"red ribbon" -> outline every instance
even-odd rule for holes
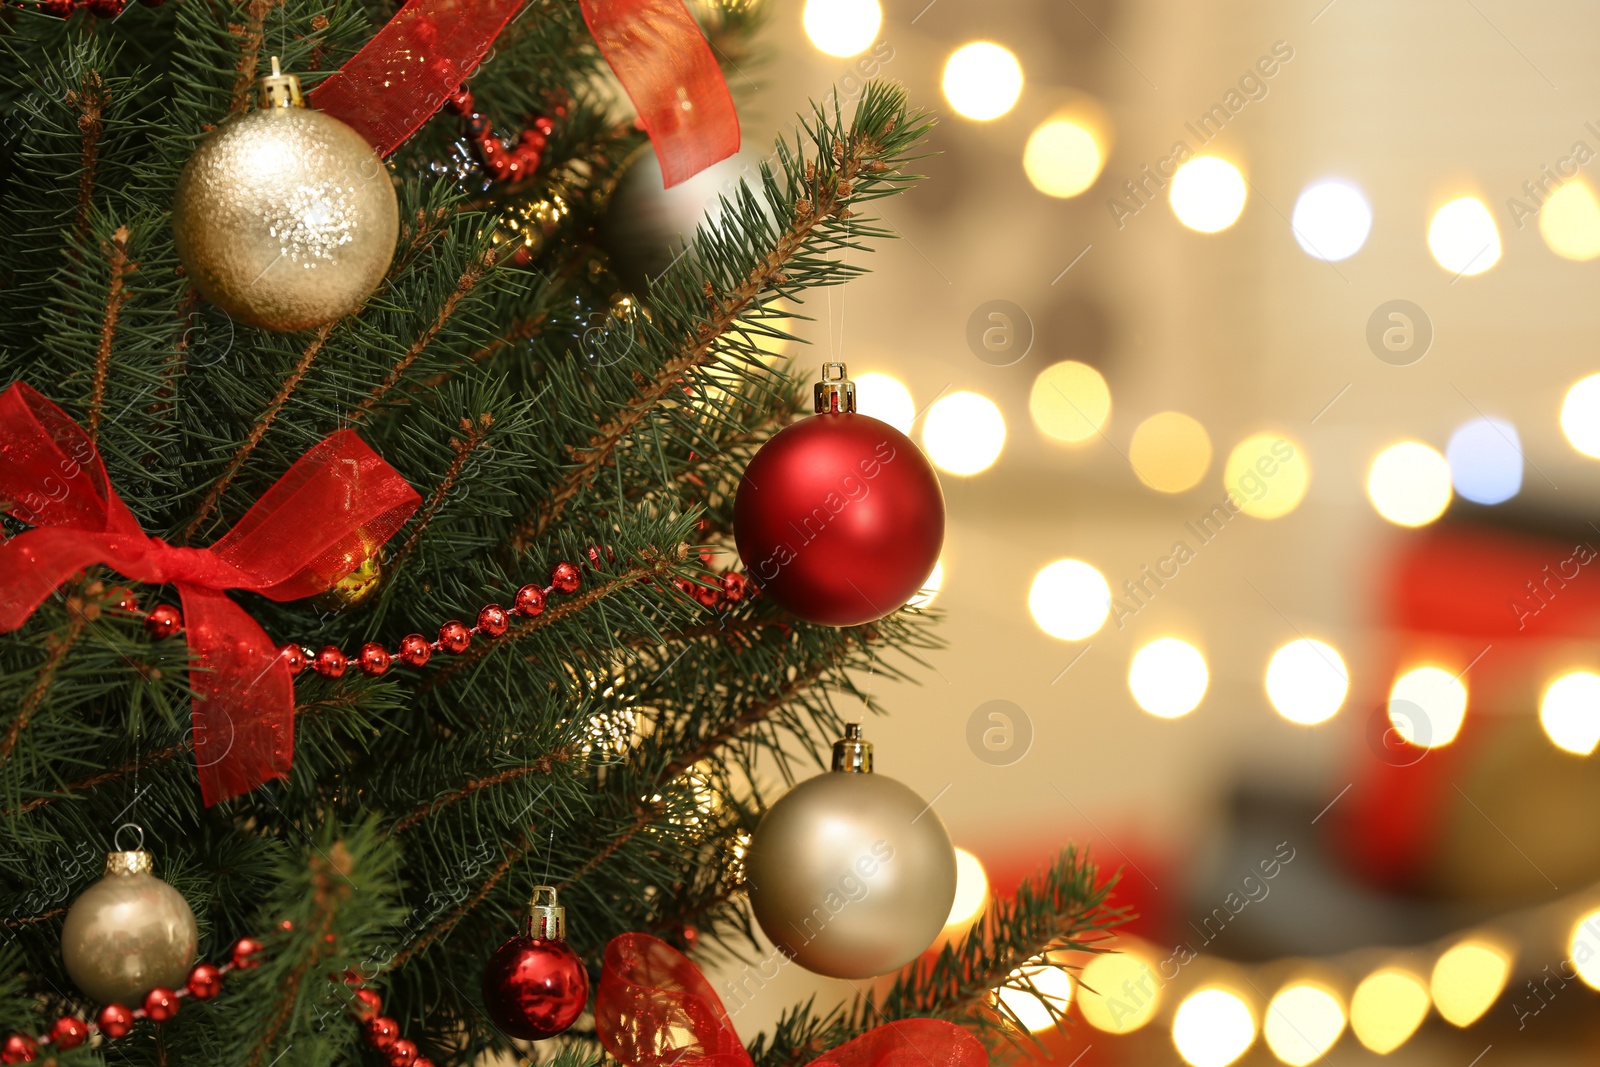
[[[752,1062],[716,992],[697,967],[673,947],[648,935],[634,933],[616,936],[607,947],[595,1005],[596,1032],[606,1050],[629,1067],[752,1067]],[[957,1024],[931,1019],[911,1019],[885,1024],[811,1061],[810,1067],[986,1067],[989,1058],[981,1042]]]
[[[286,775],[292,762],[294,698],[292,677],[277,645],[224,590],[247,589],[277,601],[295,600],[326,589],[361,563],[405,522],[421,501],[416,491],[352,431],[338,431],[312,448],[286,472],[227,534],[207,549],[179,547],[146,535],[111,485],[93,442],[59,407],[20,381],[0,395],[0,499],[12,502],[11,514],[34,527],[0,545],[0,633],[18,629],[46,597],[84,567],[102,562],[133,581],[176,584],[182,601],[186,636],[198,669],[191,672],[194,743],[203,798],[208,806]]]
[[[681,0],[580,0],[584,17],[602,53],[630,97],[657,152],[667,187],[674,185],[739,150],[740,134],[732,99],[711,48]],[[385,157],[429,119],[474,71],[494,41],[521,7],[524,0],[410,0],[359,53],[309,94],[311,104],[358,130]]]

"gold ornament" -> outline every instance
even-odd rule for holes
[[[312,600],[313,607],[322,612],[340,612],[360,605],[369,599],[382,586],[383,572],[378,555],[373,554],[323,592],[316,595]]]
[[[778,948],[808,970],[836,978],[861,979],[891,972],[917,958],[940,934],[955,896],[957,867],[953,846],[940,818],[916,792],[892,779],[872,773],[872,750],[857,724],[848,724],[845,737],[834,745],[833,771],[800,783],[769,809],[756,830],[745,856],[748,895],[759,925]]]
[[[273,330],[296,330],[322,326],[357,311],[380,282],[393,257],[398,234],[398,203],[386,166],[362,136],[335,118],[304,106],[297,78],[280,73],[277,57],[272,58],[273,74],[259,81],[257,109],[223,124],[200,143],[179,178],[173,211],[173,231],[177,252],[198,291],[239,321]]]
[[[69,976],[86,996],[101,1003],[117,1003],[137,1007],[144,994],[156,987],[181,989],[196,955],[198,936],[196,920],[186,900],[176,889],[153,875],[151,853],[138,850],[109,852],[104,877],[84,891],[70,906],[61,933],[62,956]]]

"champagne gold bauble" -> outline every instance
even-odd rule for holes
[[[186,900],[177,890],[151,873],[151,855],[143,850],[108,853],[105,876],[87,889],[70,906],[61,933],[62,956],[69,976],[84,994],[97,1002],[137,1005],[145,993],[158,986],[181,989],[196,955],[198,936],[196,920]]]
[[[176,250],[197,290],[240,322],[275,330],[297,330],[324,325],[357,311],[379,284],[392,259],[398,234],[398,206],[390,175],[367,141],[343,122],[303,105],[297,79],[280,73],[274,57],[274,74],[260,81],[257,109],[223,124],[202,141],[180,175],[172,214]]]
[[[936,812],[910,788],[892,779],[871,773],[871,746],[861,738],[859,725],[851,724],[834,749],[833,771],[799,784],[770,808],[756,830],[746,854],[747,886],[752,908],[762,929],[778,948],[808,970],[835,978],[860,979],[891,972],[914,960],[937,938],[949,914],[955,894],[957,865],[952,843]]]

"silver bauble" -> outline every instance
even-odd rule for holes
[[[70,906],[61,933],[62,955],[68,974],[83,993],[94,1001],[138,1007],[143,994],[158,986],[176,990],[183,987],[196,954],[198,939],[196,920],[185,898],[177,890],[151,873],[151,855],[143,850],[108,853],[105,876],[85,890]]]
[[[917,958],[939,935],[952,907],[958,870],[953,845],[938,815],[916,792],[894,780],[871,772],[871,747],[861,739],[859,725],[849,724],[845,738],[834,745],[834,771],[800,783],[770,808],[755,831],[745,857],[749,899],[761,928],[779,949],[808,970],[836,978],[861,979],[893,971]]]
[[[392,259],[398,235],[398,205],[390,174],[367,140],[340,120],[301,105],[298,81],[282,74],[262,78],[257,109],[224,123],[202,140],[180,175],[173,208],[173,234],[178,255],[198,291],[238,321],[273,330],[299,330],[324,325],[357,311],[381,281]]]

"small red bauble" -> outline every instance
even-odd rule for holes
[[[260,952],[262,947],[259,942],[247,937],[236,942],[232,950],[231,959],[236,969],[248,969],[258,966],[260,961],[255,958]]]
[[[715,607],[720,595],[718,590],[714,588],[697,584],[693,584],[692,595],[703,607]]]
[[[407,1039],[399,1039],[387,1049],[387,1063],[392,1067],[413,1067],[418,1056],[418,1049],[414,1042]]]
[[[399,658],[406,664],[413,667],[422,667],[431,659],[432,649],[430,644],[426,638],[419,634],[410,634],[401,639],[399,647]]]
[[[369,675],[376,676],[385,673],[391,664],[391,657],[381,644],[374,642],[368,642],[361,647],[358,658],[358,665],[361,671]]]
[[[471,634],[467,627],[459,621],[451,620],[440,627],[438,640],[441,648],[450,653],[458,654],[467,650],[471,641]]]
[[[505,633],[509,625],[509,615],[499,604],[491,604],[481,608],[476,620],[479,631],[490,637],[498,637]]]
[[[412,1067],[436,1067],[429,1058],[419,1056],[413,1063]]]
[[[390,1048],[399,1039],[399,1027],[395,1020],[386,1016],[377,1016],[366,1023],[364,1027],[364,1035],[368,1044],[381,1051]]]
[[[360,1020],[367,1020],[377,1017],[382,1009],[382,998],[376,991],[366,988],[360,988],[355,991],[351,1012]]]
[[[546,598],[544,591],[537,586],[529,584],[520,588],[515,595],[514,602],[514,610],[520,615],[530,618],[538,616],[545,610]]]
[[[537,886],[521,934],[508,940],[490,957],[483,975],[482,990],[488,1015],[506,1036],[537,1041],[554,1036],[569,1028],[583,1011],[588,999],[589,980],[582,961],[564,940],[565,909],[557,904],[555,889]],[[549,893],[549,904],[537,903],[541,892]]]
[[[909,438],[890,425],[854,411],[853,384],[843,377],[843,364],[824,364],[824,381],[816,387],[818,415],[792,424],[765,443],[748,465],[736,495],[734,518],[736,543],[747,573],[779,606],[808,621],[835,626],[857,625],[879,619],[900,608],[920,590],[937,562],[943,539],[945,519],[942,491],[933,468]]]
[[[127,0],[87,0],[86,5],[91,12],[97,17],[104,18],[115,18],[123,12]]]
[[[316,653],[313,665],[317,673],[330,678],[338,678],[342,676],[347,668],[348,662],[343,652],[335,646],[330,645],[324,647]]]
[[[115,605],[118,610],[135,614],[138,610],[138,600],[133,592],[124,588],[117,588],[112,591],[112,595],[116,598]]]
[[[96,1017],[96,1024],[99,1030],[111,1039],[121,1038],[130,1032],[134,1023],[132,1012],[123,1005],[114,1003],[104,1006]]]
[[[280,654],[289,668],[292,676],[296,676],[303,672],[311,658],[303,647],[292,643],[284,646],[280,650]]]
[[[70,17],[79,5],[78,0],[41,0],[37,9],[46,14],[64,19]]]
[[[177,1015],[181,1001],[173,990],[158,986],[146,994],[143,1005],[146,1015],[155,1022],[166,1022]]]
[[[212,999],[220,993],[223,979],[222,972],[215,966],[208,963],[200,963],[193,968],[187,981],[186,986],[191,995],[200,1000]]]
[[[30,1037],[23,1035],[10,1035],[0,1046],[0,1063],[7,1064],[12,1064],[33,1062],[37,1055],[37,1043]]]
[[[723,575],[721,583],[723,594],[730,603],[737,603],[742,601],[746,593],[746,578],[742,573],[730,571]]]
[[[72,1016],[64,1016],[57,1019],[51,1029],[50,1036],[54,1045],[61,1049],[70,1049],[80,1046],[86,1041],[88,1034],[88,1026],[84,1021]]]
[[[162,604],[152,609],[145,619],[144,624],[145,629],[152,637],[165,639],[174,635],[182,628],[181,613],[176,606]]]
[[[552,569],[550,581],[552,586],[558,591],[565,594],[575,593],[581,584],[581,574],[577,566],[569,561],[559,561]]]

